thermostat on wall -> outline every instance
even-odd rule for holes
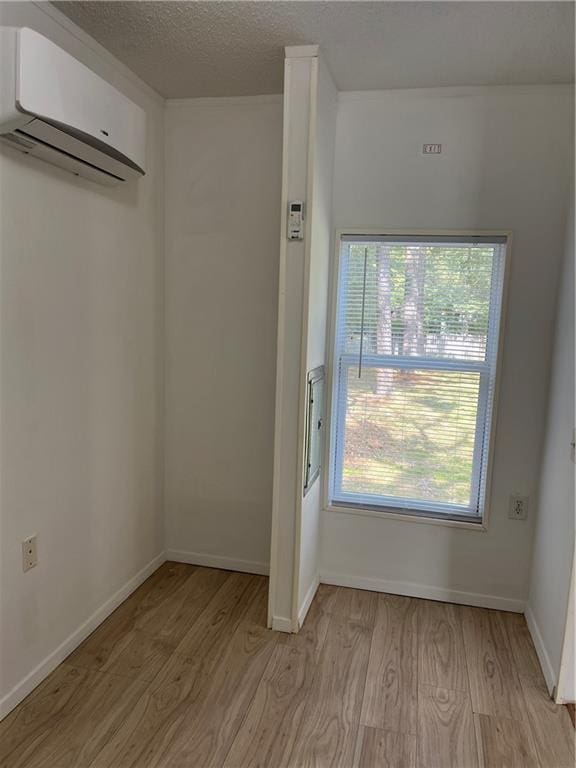
[[[304,217],[303,213],[304,209],[304,203],[301,201],[289,201],[288,220],[288,232],[287,236],[289,240],[302,240],[304,235]]]

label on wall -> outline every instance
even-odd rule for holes
[[[422,150],[422,154],[426,155],[437,154],[441,154],[442,150],[442,144],[438,143],[433,143],[429,144],[424,144]]]

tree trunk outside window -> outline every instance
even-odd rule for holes
[[[377,353],[383,355],[391,355],[393,351],[392,332],[392,292],[391,277],[390,248],[388,244],[383,243],[378,246],[377,253],[377,294],[378,308],[377,331]],[[378,369],[377,374],[376,390],[378,395],[386,395],[391,392],[393,384],[393,369]]]
[[[408,356],[425,354],[424,303],[424,286],[426,265],[425,260],[425,253],[423,248],[417,246],[406,248],[405,272],[406,276],[403,314],[404,324],[403,354]]]

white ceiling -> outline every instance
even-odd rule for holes
[[[278,93],[282,91],[283,45],[319,43],[340,91],[461,85],[560,83],[574,80],[574,5],[569,2],[363,2],[293,0],[195,2],[99,1],[53,3],[164,97],[221,96]]]

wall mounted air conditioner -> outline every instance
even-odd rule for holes
[[[40,34],[30,29],[0,27],[0,138],[14,148],[30,155],[60,166],[73,173],[100,183],[113,185],[144,175],[145,155],[145,115],[142,109],[85,66]]]

